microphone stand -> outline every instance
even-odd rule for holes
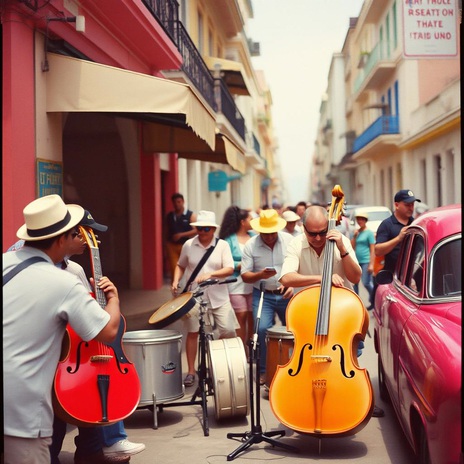
[[[293,452],[300,452],[297,448],[280,442],[270,437],[276,436],[285,436],[285,430],[267,432],[263,433],[260,423],[260,384],[259,380],[260,370],[260,360],[259,351],[258,332],[263,302],[264,296],[264,282],[260,282],[260,289],[261,292],[253,338],[248,341],[249,351],[250,405],[251,431],[242,433],[228,433],[226,438],[238,440],[243,442],[238,448],[227,456],[227,461],[232,461],[237,455],[245,450],[255,443],[266,442],[274,446],[278,446]],[[255,366],[255,377],[253,374],[253,366]],[[254,393],[256,396],[256,403],[254,400]]]

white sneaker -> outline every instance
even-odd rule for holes
[[[142,443],[131,443],[128,439],[124,439],[119,441],[108,447],[103,447],[103,451],[104,455],[109,456],[119,455],[122,454],[127,456],[132,455],[139,453],[145,449],[145,445]]]

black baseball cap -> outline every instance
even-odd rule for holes
[[[91,214],[88,210],[85,210],[84,216],[79,225],[89,227],[95,230],[103,232],[107,231],[108,227],[105,225],[100,224],[95,221]]]
[[[406,203],[411,203],[416,201],[421,202],[421,200],[415,197],[414,193],[410,190],[409,190],[404,189],[399,191],[395,194],[394,201],[395,202],[400,202],[402,201]]]

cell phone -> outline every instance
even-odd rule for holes
[[[270,271],[268,272],[275,271],[276,271],[274,267],[265,267],[265,271]]]

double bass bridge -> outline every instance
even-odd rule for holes
[[[97,363],[106,363],[110,362],[113,358],[113,356],[111,355],[106,355],[98,354],[100,355],[95,355],[90,357],[90,362]]]
[[[328,355],[311,355],[311,359],[312,359],[319,362],[332,362],[332,357]]]

